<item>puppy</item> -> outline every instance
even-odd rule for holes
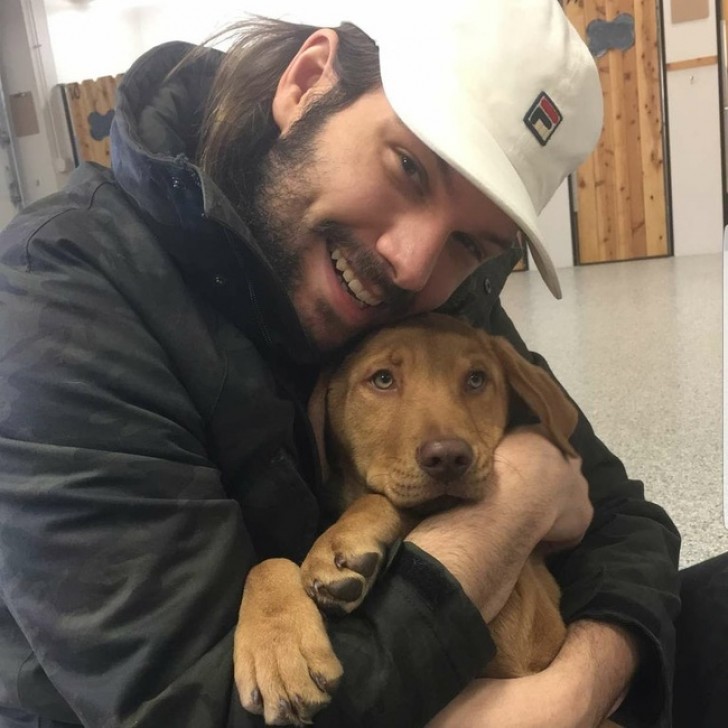
[[[365,339],[338,367],[320,378],[309,405],[325,476],[324,508],[341,517],[318,538],[300,568],[286,559],[268,559],[252,569],[246,581],[235,639],[235,678],[244,708],[264,716],[267,724],[306,724],[328,702],[343,672],[327,637],[321,612],[347,614],[360,605],[380,572],[389,548],[427,514],[485,496],[495,449],[507,426],[511,388],[539,419],[545,435],[566,455],[576,455],[568,440],[577,422],[577,412],[551,377],[519,356],[506,340],[488,335],[459,320],[441,315],[429,314],[377,332]],[[489,626],[498,650],[483,674],[492,677],[514,677],[540,671],[552,661],[564,640],[566,631],[558,609],[559,589],[537,552],[529,558],[506,605]]]

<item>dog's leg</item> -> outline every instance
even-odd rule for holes
[[[552,662],[562,645],[566,636],[566,628],[559,612],[560,591],[553,577],[545,566],[541,557],[533,553],[527,561],[509,598],[501,611],[488,625],[497,648],[497,655],[487,666],[484,676],[498,678],[514,678],[541,671]]]
[[[483,676],[494,678],[513,678],[536,673],[547,668],[559,652],[566,637],[566,628],[559,610],[560,590],[555,580],[545,565],[540,554],[534,553],[527,561],[512,593],[504,608],[488,626],[497,648],[497,655],[487,666]],[[615,722],[605,719],[598,728],[621,728]]]
[[[366,494],[354,501],[337,522],[317,539],[302,565],[301,573],[305,590],[323,611],[338,614],[351,612],[361,603],[376,579],[389,548],[415,525],[417,519],[398,509],[384,496],[377,494]]]
[[[267,725],[301,725],[312,722],[312,717],[327,704],[343,673],[343,669],[332,649],[320,611],[302,589],[300,570],[293,562],[283,559],[269,559],[255,566],[246,579],[234,641],[234,667],[235,679],[242,705],[250,712],[264,716]]]

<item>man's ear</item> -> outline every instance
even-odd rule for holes
[[[318,96],[323,95],[334,86],[337,80],[333,66],[338,46],[338,35],[333,29],[324,28],[316,31],[306,40],[281,76],[273,99],[272,108],[273,117],[282,134],[286,134],[290,128],[303,114],[308,104]]]

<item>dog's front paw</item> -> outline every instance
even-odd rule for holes
[[[385,555],[385,546],[379,541],[335,524],[317,540],[301,566],[301,574],[305,591],[316,603],[322,611],[332,614],[342,614],[349,613],[359,606],[369,591],[379,572]]]
[[[246,581],[234,643],[234,670],[236,684],[243,707],[250,712],[263,716],[267,725],[303,725],[311,723],[316,713],[328,704],[343,674],[342,666],[333,651],[319,610],[301,588],[299,567],[285,559],[271,559],[253,568]]]

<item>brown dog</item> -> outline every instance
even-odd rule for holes
[[[310,412],[327,472],[326,507],[342,515],[315,543],[301,567],[283,559],[266,560],[252,569],[246,581],[235,640],[235,677],[244,708],[265,716],[267,724],[305,723],[329,701],[343,670],[332,650],[319,610],[348,614],[362,602],[379,572],[390,546],[409,532],[422,516],[457,503],[484,497],[496,447],[507,424],[511,387],[539,418],[544,432],[565,454],[576,455],[567,440],[577,423],[577,412],[550,376],[518,355],[506,340],[485,334],[456,319],[432,313],[370,335],[335,371],[321,378],[311,399]],[[484,674],[491,677],[515,677],[539,671],[551,662],[565,638],[565,627],[558,610],[559,588],[536,552],[526,564],[505,607],[489,625],[498,650]]]

